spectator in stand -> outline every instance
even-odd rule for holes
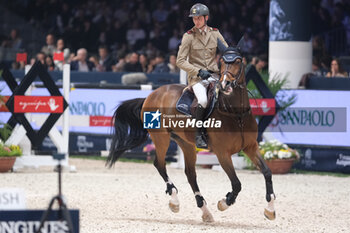
[[[129,54],[129,58],[126,62],[123,68],[123,71],[126,72],[143,72],[142,67],[139,61],[139,55],[135,52],[131,52],[133,53]]]
[[[61,34],[63,34],[69,25],[69,22],[71,15],[72,14],[69,6],[68,3],[63,3],[61,9],[60,9],[56,19],[56,26]]]
[[[146,24],[144,25],[150,24],[151,20],[150,13],[148,9],[146,7],[144,2],[142,1],[140,1],[137,11],[136,10],[138,18],[141,23],[142,21],[142,24]]]
[[[19,33],[17,29],[12,29],[10,33],[10,35],[8,39],[2,42],[2,47],[17,49],[22,48],[22,39],[19,35]]]
[[[12,69],[15,70],[24,70],[25,68],[25,64],[26,66],[25,62],[21,61],[22,62],[13,62],[11,65]]]
[[[65,44],[63,39],[58,39],[56,45],[56,51],[55,49],[54,53],[63,53],[63,56],[64,60],[62,61],[58,60],[54,60],[54,64],[57,71],[58,70],[62,71],[63,69],[63,65],[69,63],[70,61],[70,50],[69,48],[65,48]]]
[[[119,55],[118,58],[119,56],[118,62],[114,65],[112,67],[112,71],[115,72],[123,72],[124,68],[124,64],[125,65],[127,60],[127,56]]]
[[[268,62],[267,55],[264,54],[264,55],[259,56],[258,62],[257,62],[255,66],[257,71],[260,73],[267,67]]]
[[[154,58],[156,54],[157,50],[153,45],[151,42],[148,42],[146,47],[145,52],[147,56],[149,59],[149,61],[152,56]]]
[[[95,67],[93,63],[87,60],[87,50],[84,48],[80,48],[77,52],[77,56],[73,58],[73,60],[71,63],[71,70],[74,71],[88,72],[93,70],[94,66]]]
[[[153,45],[167,53],[175,48],[176,41],[169,48],[169,38],[173,34],[172,30],[176,30],[181,34],[186,31],[185,29],[190,27],[191,20],[182,20],[182,15],[187,11],[185,1],[142,1],[138,0],[128,1],[73,1],[53,0],[49,1],[39,0],[24,0],[19,1],[3,1],[11,5],[12,10],[25,17],[31,24],[39,26],[48,32],[54,32],[65,38],[65,41],[70,49],[75,51],[82,46],[89,51],[94,51],[98,49],[98,45],[106,44],[113,52],[120,49],[126,41],[126,30],[131,27],[130,19],[138,21],[146,34],[145,41],[140,43],[135,42],[136,46],[133,51],[142,50],[146,51],[148,42],[153,41]],[[234,1],[224,0],[217,3],[213,0],[205,1],[213,7],[213,16],[210,24],[220,25],[219,30],[229,44],[235,45],[244,33],[249,32],[248,45],[244,50],[257,54],[268,53],[268,31],[266,24],[268,17],[269,1],[256,1],[252,0],[242,1]],[[313,35],[322,35],[327,41],[325,47],[329,52],[336,56],[349,52],[350,40],[350,27],[346,27],[350,21],[349,11],[350,1],[340,0],[314,0],[312,4],[312,18],[314,23],[312,29]],[[328,68],[331,63],[331,59],[322,58],[321,62]],[[320,59],[325,55],[321,54],[313,54]],[[342,49],[348,42],[347,50]],[[148,57],[154,56],[155,52],[151,55],[147,53]],[[30,2],[27,5],[20,2]],[[345,28],[348,35],[346,40]],[[340,42],[338,38],[345,38]],[[165,26],[171,24],[171,28]]]
[[[171,38],[169,39],[168,44],[168,49],[171,51],[176,51],[178,48],[181,42],[181,38],[179,34],[177,29],[174,29],[173,32],[173,34]]]
[[[166,21],[169,13],[168,11],[164,9],[164,3],[162,1],[158,4],[158,8],[154,11],[153,10],[152,17],[155,22],[157,22],[162,23]]]
[[[99,66],[95,69],[98,71],[112,71],[112,65],[116,63],[115,62],[109,54],[108,49],[106,46],[100,46],[99,49],[99,58],[98,62]]]
[[[330,72],[328,72],[326,76],[327,78],[334,77],[348,77],[348,76],[347,72],[343,69],[339,59],[333,59],[331,63]]]
[[[107,40],[108,42],[111,46],[111,48],[115,49],[123,47],[121,46],[126,43],[126,27],[121,24],[117,19],[114,23],[113,21],[113,27],[112,25],[111,29],[107,30]]]
[[[250,62],[251,65],[256,66],[259,60],[260,59],[256,56],[253,56]]]
[[[145,73],[147,72],[148,66],[148,60],[147,56],[143,53],[142,52],[139,56],[139,61],[142,67],[142,71]]]
[[[31,58],[29,62],[29,65],[32,66],[35,64],[36,60],[36,58]]]
[[[130,11],[128,5],[129,3],[127,1],[123,1],[122,6],[123,7],[118,7],[114,13],[114,18],[118,20],[121,24],[126,24],[129,19],[129,13]]]
[[[95,51],[97,49],[98,37],[99,35],[97,30],[94,24],[93,24],[87,19],[84,20],[83,29],[80,36],[82,38],[80,42],[81,47],[87,48],[91,50],[91,51]]]
[[[137,20],[134,20],[131,28],[127,30],[126,37],[129,44],[131,48],[135,49],[141,45],[139,44],[143,45],[145,44],[145,40],[146,36],[144,29],[140,28],[139,23]],[[137,42],[138,44],[136,44]]]
[[[163,52],[166,52],[168,47],[168,39],[166,36],[165,30],[163,30],[161,26],[159,24],[155,26],[153,31],[151,31],[149,37],[151,42],[155,48]]]
[[[325,43],[322,37],[320,36],[314,36],[312,40],[312,53],[315,58],[320,61],[321,66],[323,70],[328,70],[329,67],[331,62],[332,58],[327,52]]]
[[[156,63],[156,58],[157,57],[153,56],[149,58],[149,61],[147,69],[147,73],[152,73],[154,69],[157,64]]]
[[[322,71],[321,69],[321,65],[319,61],[319,59],[318,59],[315,57],[314,56],[312,63],[312,74],[315,76],[319,77],[324,76]]]
[[[98,70],[100,66],[98,60],[97,56],[91,56],[88,60],[94,64],[93,72],[94,71],[101,71],[99,70]]]
[[[169,69],[169,73],[175,74],[179,74],[180,70],[176,65],[176,56],[175,54],[171,54],[169,57],[169,61],[168,65]]]
[[[42,52],[47,56],[53,56],[53,54],[56,49],[55,43],[55,39],[53,34],[48,34],[46,37],[46,45],[42,47],[41,52]]]
[[[46,55],[42,52],[38,52],[40,53],[37,53],[36,57],[36,61],[40,61],[42,63],[40,64],[46,65]]]
[[[156,62],[155,60],[156,65],[152,73],[169,73],[170,69],[169,70],[168,64],[165,60],[164,54],[160,52],[159,52],[156,57]]]
[[[45,61],[45,63],[48,69],[48,71],[52,71],[56,69],[55,68],[54,62],[51,56],[46,56]]]

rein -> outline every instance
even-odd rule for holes
[[[249,115],[251,114],[251,109],[250,105],[247,110],[240,112],[232,112],[234,113],[229,112],[225,102],[227,102],[226,98],[224,98],[223,101],[223,107],[226,111],[221,111],[218,107],[218,112],[223,115],[227,116],[234,119],[237,122],[240,129],[241,139],[242,137],[241,149],[243,148],[244,144],[244,134],[243,130],[244,126],[244,118]],[[238,83],[242,76],[243,68],[243,62],[241,62],[239,70],[236,75],[234,74],[228,70],[229,68],[237,58],[233,59],[235,60],[229,62],[225,61],[226,66],[224,71],[219,74],[223,75],[227,75],[228,74],[234,78],[235,80],[231,82],[231,86],[234,90],[238,87],[241,93],[241,106],[239,106],[243,109],[244,105],[243,100],[243,90],[245,89],[247,90],[245,85],[244,84],[240,84]],[[220,91],[223,90],[221,83],[218,83]],[[230,109],[232,109],[231,105],[228,102],[229,108]]]

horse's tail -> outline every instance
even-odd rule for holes
[[[144,143],[147,139],[148,132],[143,128],[143,124],[141,120],[141,111],[145,98],[139,98],[135,99],[129,100],[123,102],[116,110],[113,116],[114,126],[114,134],[112,139],[110,151],[107,160],[106,165],[110,167],[114,164],[121,155],[127,150],[131,149]]]

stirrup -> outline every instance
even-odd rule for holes
[[[199,148],[204,149],[208,149],[208,144],[205,139],[204,136],[205,135],[199,135],[195,137],[196,141],[196,147]]]

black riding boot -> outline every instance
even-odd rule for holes
[[[203,127],[199,128],[197,128],[196,137],[196,147],[198,148],[207,149],[208,147],[208,145],[205,133],[205,128]],[[205,113],[205,108],[203,108],[199,103],[198,106],[196,110],[196,115],[195,113],[196,121],[200,120],[203,121],[204,121]]]

